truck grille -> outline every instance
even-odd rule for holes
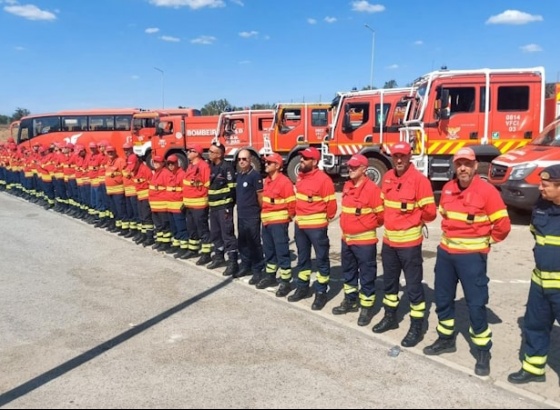
[[[491,167],[490,171],[490,175],[491,179],[496,180],[500,180],[504,178],[507,172],[507,166],[492,164]]]

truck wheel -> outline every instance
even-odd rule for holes
[[[300,161],[301,156],[299,155],[295,155],[289,162],[287,168],[287,174],[290,179],[293,183],[296,183],[298,174],[299,173]]]
[[[388,170],[388,168],[384,162],[376,158],[368,158],[368,167],[366,171],[366,176],[374,182],[379,186],[381,186],[382,179],[385,174]]]

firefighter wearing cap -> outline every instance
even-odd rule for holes
[[[99,151],[98,145],[94,142],[89,142],[89,152],[87,164],[87,173],[90,183],[90,206],[88,212],[88,222],[93,224],[97,223],[100,219],[99,195],[100,186],[99,169],[104,157]]]
[[[296,200],[295,239],[298,252],[298,261],[297,266],[298,274],[296,293],[288,297],[288,301],[295,302],[309,296],[309,285],[312,272],[311,255],[311,246],[316,253],[317,272],[315,287],[315,297],[311,310],[321,310],[327,302],[327,294],[330,275],[330,260],[329,255],[330,245],[327,231],[329,221],[335,217],[337,210],[334,185],[330,177],[317,168],[320,158],[320,153],[314,146],[301,151],[299,174],[296,184]]]
[[[124,212],[123,216],[122,229],[119,233],[120,236],[131,237],[136,234],[136,229],[137,207],[135,209],[136,195],[135,187],[132,180],[128,165],[123,170],[124,200]],[[130,142],[126,142],[123,146],[125,162],[133,153],[133,146]]]
[[[461,283],[469,311],[470,323],[469,331],[472,343],[476,346],[476,356],[475,375],[484,376],[490,374],[490,350],[492,346],[492,332],[488,325],[486,305],[489,297],[488,291],[487,258],[491,244],[503,241],[512,229],[506,207],[497,189],[480,178],[476,173],[478,165],[474,151],[470,148],[462,148],[454,155],[453,162],[457,177],[444,185],[441,196],[439,210],[442,217],[442,237],[437,250],[434,287],[436,310],[438,317],[438,339],[431,345],[423,349],[426,355],[436,355],[456,351],[455,338],[455,301],[457,282]]]
[[[398,328],[397,309],[399,304],[400,276],[403,271],[406,283],[406,289],[410,306],[410,328],[400,344],[405,347],[413,347],[422,340],[426,306],[426,300],[423,286],[422,229],[426,223],[434,220],[438,214],[430,181],[411,164],[411,146],[406,142],[399,142],[391,147],[393,167],[383,178],[381,187],[384,209],[384,234],[381,254],[382,258],[384,294],[383,303],[385,311],[384,316],[372,329],[375,334]]]
[[[75,151],[77,155],[75,164],[76,168],[76,181],[78,189],[79,199],[79,210],[77,217],[84,220],[88,217],[90,207],[91,191],[91,184],[89,178],[89,160],[85,146],[79,144],[75,146]]]
[[[208,164],[202,157],[203,150],[201,146],[197,144],[192,144],[187,147],[188,166],[186,170],[183,185],[183,203],[186,209],[186,213],[187,231],[189,235],[188,244],[188,250],[177,257],[184,260],[195,257],[201,252],[196,264],[200,266],[211,262],[211,258],[212,244],[208,222],[209,216],[208,191],[210,184],[210,168]]]
[[[155,243],[152,248],[155,250],[165,250],[170,248],[171,240],[171,234],[169,218],[167,210],[167,187],[172,177],[171,173],[165,165],[165,161],[161,155],[155,155],[152,157],[154,170],[149,186],[149,202],[154,223],[156,237],[155,238]]]
[[[67,208],[68,198],[67,194],[66,185],[64,181],[64,160],[65,158],[61,148],[61,143],[54,143],[53,152],[54,174],[53,180],[55,195],[55,200],[56,204],[54,208],[55,211],[63,213],[66,212]]]
[[[357,154],[351,157],[347,164],[350,178],[344,185],[342,195],[342,211],[340,219],[340,225],[342,233],[341,242],[341,253],[342,269],[344,277],[344,289],[345,297],[340,306],[333,308],[332,313],[338,315],[357,311],[361,307],[360,315],[357,322],[359,326],[368,326],[373,316],[373,306],[375,302],[375,282],[377,278],[377,238],[376,229],[383,225],[384,212],[380,188],[365,175],[368,165],[368,160],[365,156]]]
[[[106,148],[109,146],[109,142],[103,139],[98,145],[99,150],[101,157],[98,170],[99,186],[97,208],[98,209],[99,221],[94,224],[95,227],[106,228],[110,227],[112,223],[110,208],[109,198],[107,194],[107,189],[105,179],[106,168],[109,161],[109,158],[106,152]]]
[[[286,297],[292,289],[290,283],[292,276],[288,229],[290,223],[295,216],[295,196],[293,184],[289,178],[282,173],[283,159],[278,153],[273,153],[265,158],[265,169],[268,175],[264,182],[261,216],[262,226],[262,237],[265,262],[265,276],[255,285],[260,290],[277,284],[276,274],[279,273],[280,279],[280,284],[276,293],[276,297]]]
[[[167,159],[167,165],[172,177],[167,186],[168,203],[167,208],[172,236],[171,248],[165,251],[168,253],[182,254],[188,250],[188,236],[186,220],[183,201],[183,183],[185,175],[184,171],[179,165],[179,158],[175,155],[170,155]]]
[[[106,146],[106,152],[108,159],[105,169],[105,181],[110,208],[109,208],[114,220],[114,224],[111,224],[107,229],[111,232],[117,233],[121,231],[123,222],[125,202],[124,197],[123,171],[126,167],[126,161],[117,155],[116,148],[112,146]]]
[[[6,149],[5,144],[1,143],[0,144],[0,191],[5,191],[6,187]]]
[[[150,184],[153,174],[150,168],[134,154],[128,157],[127,163],[135,186],[135,190],[137,197],[138,216],[137,233],[133,238],[135,243],[146,247],[154,245],[154,225],[149,200],[149,192]]]
[[[209,199],[209,208],[211,235],[214,249],[214,257],[211,263],[206,267],[213,269],[227,265],[224,256],[225,252],[228,256],[227,267],[223,274],[225,276],[231,276],[236,275],[239,269],[238,262],[238,251],[237,240],[234,233],[233,210],[236,200],[236,173],[232,166],[229,162],[224,161],[225,149],[223,144],[212,144],[209,149],[209,156],[211,164],[210,169],[210,184],[208,193]]]
[[[54,164],[52,151],[44,147],[40,147],[40,153],[41,157],[39,160],[39,167],[40,189],[42,192],[43,200],[45,201],[43,205],[45,209],[49,209],[55,207],[55,197],[53,181],[52,179],[54,174]]]
[[[533,249],[535,264],[533,271],[523,324],[522,368],[517,372],[508,375],[508,382],[516,384],[522,384],[530,382],[542,382],[546,381],[545,369],[551,345],[551,332],[555,321],[560,322],[560,260],[558,256],[560,251],[560,165],[555,165],[545,168],[540,175],[541,181],[539,187],[541,195],[533,209],[530,228],[535,240],[535,245]]]

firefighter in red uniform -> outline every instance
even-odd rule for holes
[[[110,210],[113,215],[115,222],[107,228],[109,231],[117,233],[121,231],[124,213],[124,194],[123,171],[126,167],[126,161],[122,158],[118,157],[115,147],[111,146],[107,146],[105,150],[108,158],[105,170],[105,180],[108,198],[109,198]]]
[[[264,187],[262,195],[262,208],[261,212],[263,249],[265,258],[265,276],[257,283],[256,288],[263,289],[277,284],[276,273],[280,273],[280,284],[276,293],[276,297],[285,297],[291,290],[290,283],[292,276],[288,229],[291,221],[295,215],[295,198],[294,187],[289,178],[282,173],[283,159],[279,154],[273,153],[265,158],[265,169],[269,176],[264,181]]]
[[[170,155],[167,159],[167,165],[172,177],[167,186],[168,203],[167,208],[169,215],[170,226],[172,234],[171,248],[166,250],[167,253],[181,254],[188,250],[188,236],[186,220],[183,201],[183,184],[185,173],[183,169],[179,166],[179,161],[177,155]]]
[[[340,306],[333,308],[332,313],[336,315],[345,314],[349,312],[357,312],[361,308],[357,324],[361,326],[368,326],[373,316],[373,306],[375,302],[375,282],[377,278],[377,238],[376,229],[382,225],[384,216],[381,191],[375,183],[369,179],[365,173],[368,166],[368,160],[365,156],[357,154],[351,157],[347,164],[349,171],[350,180],[344,184],[342,196],[342,211],[340,219],[340,224],[342,232],[341,245],[341,253],[342,269],[345,283],[344,288],[345,297]]]
[[[189,164],[186,170],[183,185],[183,203],[186,209],[186,219],[188,235],[189,235],[187,251],[176,256],[181,259],[187,259],[197,257],[200,251],[200,256],[196,263],[199,266],[207,264],[211,262],[211,258],[212,244],[208,222],[209,214],[208,191],[210,184],[210,167],[206,161],[202,158],[203,148],[197,144],[192,144],[187,147]]]
[[[455,336],[455,302],[457,283],[461,283],[469,311],[470,325],[469,331],[472,343],[476,346],[476,357],[475,374],[486,377],[490,372],[490,350],[492,346],[492,334],[488,325],[486,305],[489,297],[488,291],[487,258],[491,244],[503,241],[512,229],[506,207],[497,189],[480,178],[476,173],[478,165],[474,151],[470,148],[462,148],[454,156],[453,160],[457,178],[449,182],[443,187],[439,209],[442,216],[442,238],[437,250],[434,291],[438,324],[437,328],[438,338],[434,343],[423,350],[426,355],[437,355],[456,351]]]
[[[145,246],[152,246],[154,243],[154,226],[149,201],[149,185],[152,178],[152,170],[136,156],[132,153],[127,160],[128,168],[131,174],[131,178],[134,183],[137,199],[138,216],[137,233],[132,239],[137,244]]]
[[[373,327],[373,333],[381,333],[398,328],[397,311],[399,300],[399,284],[401,271],[404,273],[407,293],[410,305],[410,314],[411,322],[409,330],[401,342],[404,347],[416,346],[422,339],[426,305],[423,284],[422,231],[424,224],[436,219],[437,211],[430,181],[411,164],[411,146],[406,142],[399,142],[391,148],[394,168],[384,176],[381,188],[385,214],[384,222],[385,228],[381,255],[384,274],[384,296],[383,301],[385,312],[383,319]]]
[[[309,296],[309,283],[312,272],[311,257],[311,247],[313,246],[316,255],[317,271],[318,269],[315,285],[315,297],[311,310],[321,310],[325,305],[328,299],[327,294],[330,275],[330,262],[329,253],[330,247],[329,238],[327,233],[329,221],[336,217],[337,207],[334,185],[330,177],[317,168],[321,156],[319,151],[312,146],[301,151],[300,170],[296,186],[296,202],[295,239],[298,252],[298,262],[297,266],[298,272],[297,287],[295,293],[287,298],[289,302],[296,302]]]
[[[165,165],[163,157],[156,154],[153,158],[154,172],[149,187],[149,202],[155,227],[156,236],[155,243],[152,248],[156,250],[164,250],[170,247],[171,239],[171,235],[169,217],[167,210],[167,192],[166,194],[167,185],[172,176],[170,171]]]

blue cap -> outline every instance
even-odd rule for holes
[[[546,167],[540,174],[540,176],[541,180],[546,181],[556,182],[560,182],[560,164],[556,164],[558,165],[554,165]]]

